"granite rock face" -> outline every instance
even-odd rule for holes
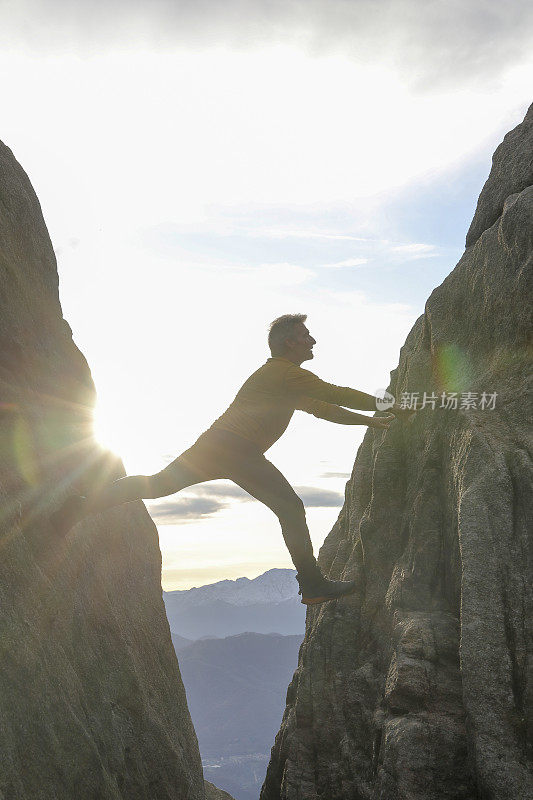
[[[228,793],[220,789],[211,783],[207,781],[205,781],[206,800],[234,800],[234,798]]]
[[[417,320],[404,345],[389,388],[395,396],[415,392],[436,398],[434,410],[429,403],[409,422],[395,421],[387,432],[369,430],[358,452],[341,514],[321,549],[319,561],[329,576],[358,579],[358,594],[308,611],[298,668],[288,689],[286,709],[261,794],[261,800],[474,800],[523,800],[533,797],[533,553],[531,397],[531,330],[533,246],[533,105],[522,124],[507,135],[495,154],[492,172],[481,194],[464,255],[449,277],[430,295],[424,315]],[[452,392],[458,393],[458,408],[441,408],[443,391],[446,404]]]
[[[73,488],[88,492],[97,482],[125,475],[122,463],[95,444],[91,431],[95,392],[87,362],[72,340],[72,333],[61,312],[55,257],[37,198],[27,177],[7,147],[0,143],[0,543],[0,796],[1,800],[201,800],[205,795],[200,758],[162,600],[161,559],[156,529],[141,501],[90,518],[74,528],[63,541],[57,539],[47,523],[47,516]]]

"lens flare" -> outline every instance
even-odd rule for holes
[[[20,474],[24,478],[25,482],[31,486],[38,486],[40,482],[40,476],[39,461],[37,457],[34,439],[34,435],[30,425],[23,415],[18,415],[15,421],[13,429],[13,450]]]
[[[469,360],[467,354],[456,344],[441,345],[437,351],[434,361],[434,369],[439,386],[442,391],[459,393],[470,389],[471,376],[472,372]]]

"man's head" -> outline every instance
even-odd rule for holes
[[[309,360],[313,358],[312,346],[317,342],[310,334],[305,324],[308,315],[300,314],[287,314],[279,317],[270,324],[268,342],[273,357],[284,357],[299,365],[304,361]]]

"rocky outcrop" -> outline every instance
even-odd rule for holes
[[[491,172],[480,194],[475,214],[466,237],[466,246],[471,247],[485,231],[492,227],[502,214],[506,200],[513,194],[519,193],[533,185],[533,116],[530,109],[523,122],[507,134],[494,153]]]
[[[87,363],[73,342],[71,331],[61,312],[55,257],[38,202],[28,178],[6,146],[0,144],[0,494],[2,502],[0,518],[0,799],[9,800],[204,800],[204,788],[200,757],[172,644],[161,593],[161,560],[156,529],[141,501],[87,519],[60,541],[47,524],[47,514],[75,487],[86,492],[99,481],[124,475],[123,464],[97,446],[91,433],[95,391]]]
[[[234,798],[228,793],[220,789],[211,783],[205,780],[205,790],[206,794],[205,796],[206,800],[234,800]]]
[[[533,105],[522,124],[505,137],[495,156],[493,170],[482,192],[463,258],[441,286],[435,289],[405,342],[389,388],[396,397],[417,392],[431,400],[409,423],[395,421],[387,432],[369,430],[358,452],[343,508],[320,553],[320,564],[333,577],[357,578],[359,590],[355,596],[308,611],[306,633],[296,673],[288,689],[286,709],[261,794],[261,800],[379,800],[524,800],[533,796],[533,576],[530,358],[533,246]],[[457,393],[458,409],[453,408],[452,392]]]

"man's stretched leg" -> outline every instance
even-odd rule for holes
[[[276,515],[280,523],[284,540],[296,569],[299,570],[310,564],[315,562],[312,545],[306,520],[304,504],[279,470],[261,454],[256,457],[237,460],[232,465],[227,477],[272,510]]]
[[[103,486],[86,497],[78,496],[70,496],[65,502],[51,517],[51,522],[58,531],[64,533],[86,516],[93,514],[124,503],[142,499],[152,499],[173,494],[188,486],[201,482],[206,479],[189,469],[177,459],[158,473],[151,475],[143,475],[125,476]]]
[[[304,504],[279,470],[262,455],[257,457],[247,458],[240,461],[236,460],[227,476],[254,497],[269,507],[277,516],[281,526],[283,537],[298,573],[297,577],[303,604],[315,604],[341,597],[354,591],[356,587],[355,581],[330,581],[323,576],[313,555],[312,545],[306,520]]]
[[[142,475],[126,476],[118,479],[92,494],[86,498],[87,513],[96,513],[116,505],[141,499],[153,499],[173,494],[188,486],[193,485],[203,480],[182,465],[173,462],[172,467],[167,467],[154,475]]]

